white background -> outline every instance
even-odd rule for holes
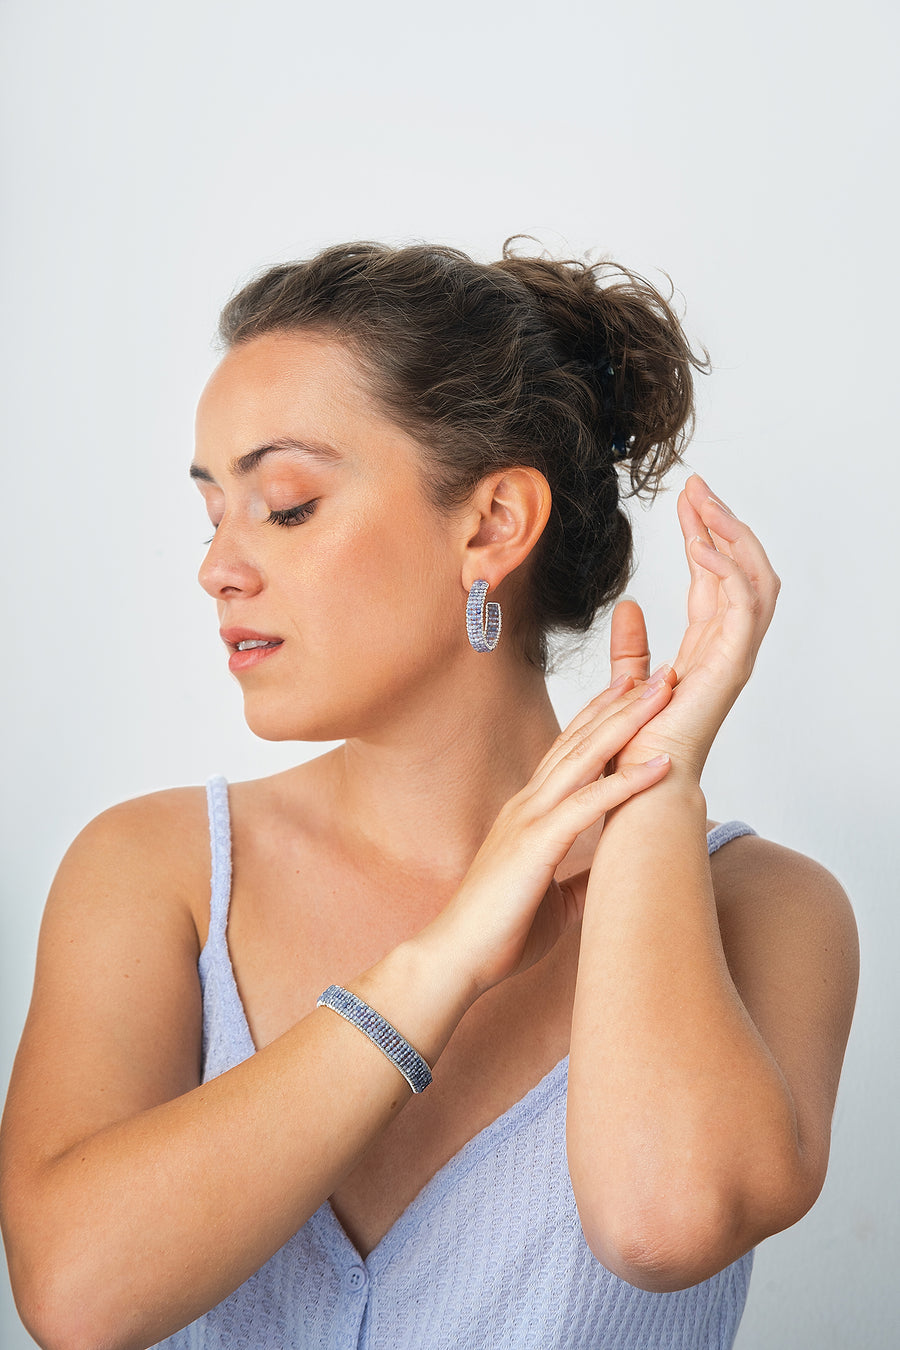
[[[688,459],[764,541],[784,588],[753,677],[721,733],[703,780],[712,817],[746,819],[762,834],[821,860],[846,886],[859,915],[862,987],[836,1115],[830,1180],[811,1215],[759,1249],[739,1350],[888,1347],[898,1325],[897,980],[897,415],[896,5],[703,0],[536,4],[345,3],[320,10],[286,0],[157,2],[7,0],[2,5],[2,267],[4,712],[1,1075],[8,1070],[27,1007],[40,911],[59,858],[80,827],[111,802],[175,784],[264,775],[329,747],[258,742],[243,724],[239,691],[226,669],[212,605],[194,580],[208,532],[199,495],[188,480],[194,403],[215,359],[210,343],[219,307],[259,267],[349,239],[447,242],[490,261],[508,234],[527,231],[560,256],[609,253],[660,283],[666,268],[685,300],[688,334],[709,346],[716,372],[701,382],[699,428]],[[685,469],[649,513],[635,508],[642,565],[629,589],[645,605],[656,659],[672,659],[680,632],[687,575],[673,505]],[[602,624],[586,658],[551,686],[563,722],[607,681]],[[0,1341],[11,1350],[30,1344],[4,1289]]]

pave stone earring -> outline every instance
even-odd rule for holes
[[[486,580],[480,579],[473,583],[468,595],[466,610],[467,633],[472,647],[478,652],[490,652],[496,647],[501,629],[501,609],[499,604],[495,602],[483,603],[490,584]]]

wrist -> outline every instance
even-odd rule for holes
[[[673,759],[668,772],[664,778],[641,792],[636,794],[607,813],[601,841],[613,820],[620,818],[636,821],[645,817],[650,820],[661,812],[668,813],[675,811],[688,817],[695,816],[705,833],[707,814],[707,803],[696,774],[691,770],[679,764]]]
[[[457,971],[446,950],[430,931],[429,926],[394,948],[374,966],[347,983],[345,987],[367,1003],[393,1026],[418,1052],[432,1069],[475,995],[463,973]]]
[[[420,965],[427,978],[441,991],[440,997],[450,1006],[458,1007],[460,1019],[485,991],[479,980],[472,935],[465,931],[465,925],[452,903],[403,945],[409,947],[408,957]]]

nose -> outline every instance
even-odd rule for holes
[[[241,546],[239,537],[227,527],[224,521],[217,528],[198,573],[198,580],[203,589],[214,599],[226,598],[238,594],[252,596],[262,589],[262,577],[259,569],[248,556]]]

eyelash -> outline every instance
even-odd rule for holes
[[[308,502],[295,507],[282,510],[271,510],[266,522],[285,527],[289,527],[301,524],[312,515],[317,504],[317,498]],[[204,547],[212,543],[214,535],[210,539],[203,541]]]

